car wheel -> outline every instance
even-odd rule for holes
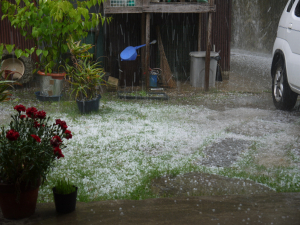
[[[276,108],[282,110],[289,110],[293,109],[296,103],[298,95],[294,92],[291,89],[288,83],[287,76],[287,74],[284,60],[281,57],[275,66],[275,71],[273,75],[272,73],[272,91],[273,101]]]

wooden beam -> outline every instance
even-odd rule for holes
[[[164,13],[198,13],[215,12],[216,10],[216,6],[213,5],[211,6],[207,4],[186,4],[179,2],[181,3],[175,4],[176,3],[168,4],[158,4],[144,5],[142,8],[143,12],[147,12]]]
[[[202,24],[201,18],[202,14],[201,13],[197,14],[199,15],[199,19],[198,30],[198,51],[201,51],[201,22]]]
[[[209,91],[209,81],[210,65],[210,61],[211,43],[211,39],[212,21],[212,14],[210,11],[209,16],[208,22],[207,37],[206,55],[205,64],[205,82],[204,87],[205,91]],[[214,0],[210,0],[210,5],[212,5],[214,4]]]
[[[142,13],[141,18],[141,44],[145,44],[146,42],[146,14],[144,13]],[[145,48],[141,48],[141,55],[142,71],[142,76],[143,80],[145,80],[146,64],[145,52]]]
[[[146,64],[145,62],[146,66],[146,87],[148,90],[149,86],[149,76],[150,60],[150,43],[149,45],[150,41],[150,13],[147,13],[146,16],[146,54],[145,58]]]

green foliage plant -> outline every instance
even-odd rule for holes
[[[41,178],[43,182],[50,171],[55,165],[57,159],[64,157],[62,150],[66,147],[63,140],[72,138],[71,131],[67,130],[68,127],[65,121],[56,118],[55,123],[49,124],[50,117],[47,117],[45,111],[39,111],[34,107],[27,108],[21,104],[15,106],[16,114],[11,116],[12,120],[7,128],[7,126],[1,127],[0,132],[0,181],[9,184],[15,184],[17,188],[22,183],[35,183]]]
[[[3,79],[2,75],[3,75],[4,70],[2,71],[0,71],[0,102],[2,102],[10,100],[11,93],[10,92],[8,89],[11,88],[13,88],[13,85],[16,84],[21,85],[12,80],[6,80],[9,78]]]
[[[100,66],[100,62],[94,62],[90,59],[94,56],[87,51],[93,47],[89,44],[81,44],[80,41],[75,42],[71,36],[68,42],[68,46],[72,55],[71,57],[74,65],[65,64],[64,69],[67,74],[69,83],[71,83],[71,95],[75,94],[75,99],[79,101],[84,101],[94,99],[98,97],[99,91],[98,87],[103,84],[105,84],[105,80],[102,78],[105,74],[104,69]]]
[[[72,193],[76,191],[76,187],[72,184],[70,182],[68,178],[68,180],[62,179],[58,180],[57,181],[55,187],[55,193],[59,194],[63,194],[64,195]]]
[[[22,5],[20,0],[13,1],[14,3],[8,0],[2,0],[0,4],[3,15],[1,19],[8,18],[14,28],[18,28],[22,36],[35,42],[35,47],[23,50],[16,48],[14,44],[11,45],[0,43],[0,57],[1,59],[5,47],[10,54],[15,48],[14,52],[17,58],[23,56],[28,57],[35,52],[40,58],[39,69],[51,74],[52,70],[57,72],[63,62],[63,55],[68,52],[67,40],[70,35],[76,40],[80,40],[88,35],[88,31],[99,26],[101,21],[102,25],[106,22],[105,21],[109,22],[112,18],[106,18],[101,15],[101,13],[90,13],[89,10],[92,6],[99,6],[104,0],[84,0],[86,1],[76,0],[72,1],[66,0],[39,0],[35,1],[29,0],[22,0]]]

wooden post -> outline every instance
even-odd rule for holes
[[[205,83],[204,87],[205,91],[209,91],[209,81],[210,65],[210,61],[211,43],[211,39],[212,21],[212,12],[209,12],[208,26],[207,33],[207,42],[206,51],[205,68]],[[210,5],[213,6],[214,4],[214,0],[210,0]]]
[[[149,86],[149,76],[150,60],[150,43],[149,45],[150,41],[150,13],[147,13],[146,16],[146,54],[145,58],[146,72],[145,70],[146,74],[146,87],[148,90]]]
[[[145,29],[146,25],[146,14],[144,13],[142,13],[141,22],[141,44],[145,44],[146,42],[146,27]],[[142,71],[142,77],[145,81],[146,64],[145,57],[145,48],[141,48],[141,55]]]
[[[201,15],[203,14],[199,13],[199,17],[198,32],[198,51],[201,51]]]

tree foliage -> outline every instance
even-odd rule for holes
[[[15,49],[15,53],[17,57],[23,56],[27,57],[34,52],[40,57],[40,68],[45,69],[46,73],[55,70],[57,71],[62,61],[62,55],[68,51],[67,40],[71,35],[76,40],[80,40],[88,35],[88,31],[102,25],[106,22],[110,22],[111,18],[104,18],[101,13],[90,13],[89,10],[92,6],[100,5],[104,0],[91,0],[81,1],[77,0],[73,1],[73,5],[69,0],[39,0],[36,4],[31,0],[22,0],[24,4],[20,5],[20,0],[15,1],[15,3],[11,3],[7,0],[1,0],[1,6],[3,14],[2,19],[6,18],[10,21],[12,26],[19,29],[21,35],[35,42],[35,47],[23,50]],[[1,59],[5,47],[8,52],[10,52],[14,49],[15,45],[8,45],[0,44],[0,57]]]

